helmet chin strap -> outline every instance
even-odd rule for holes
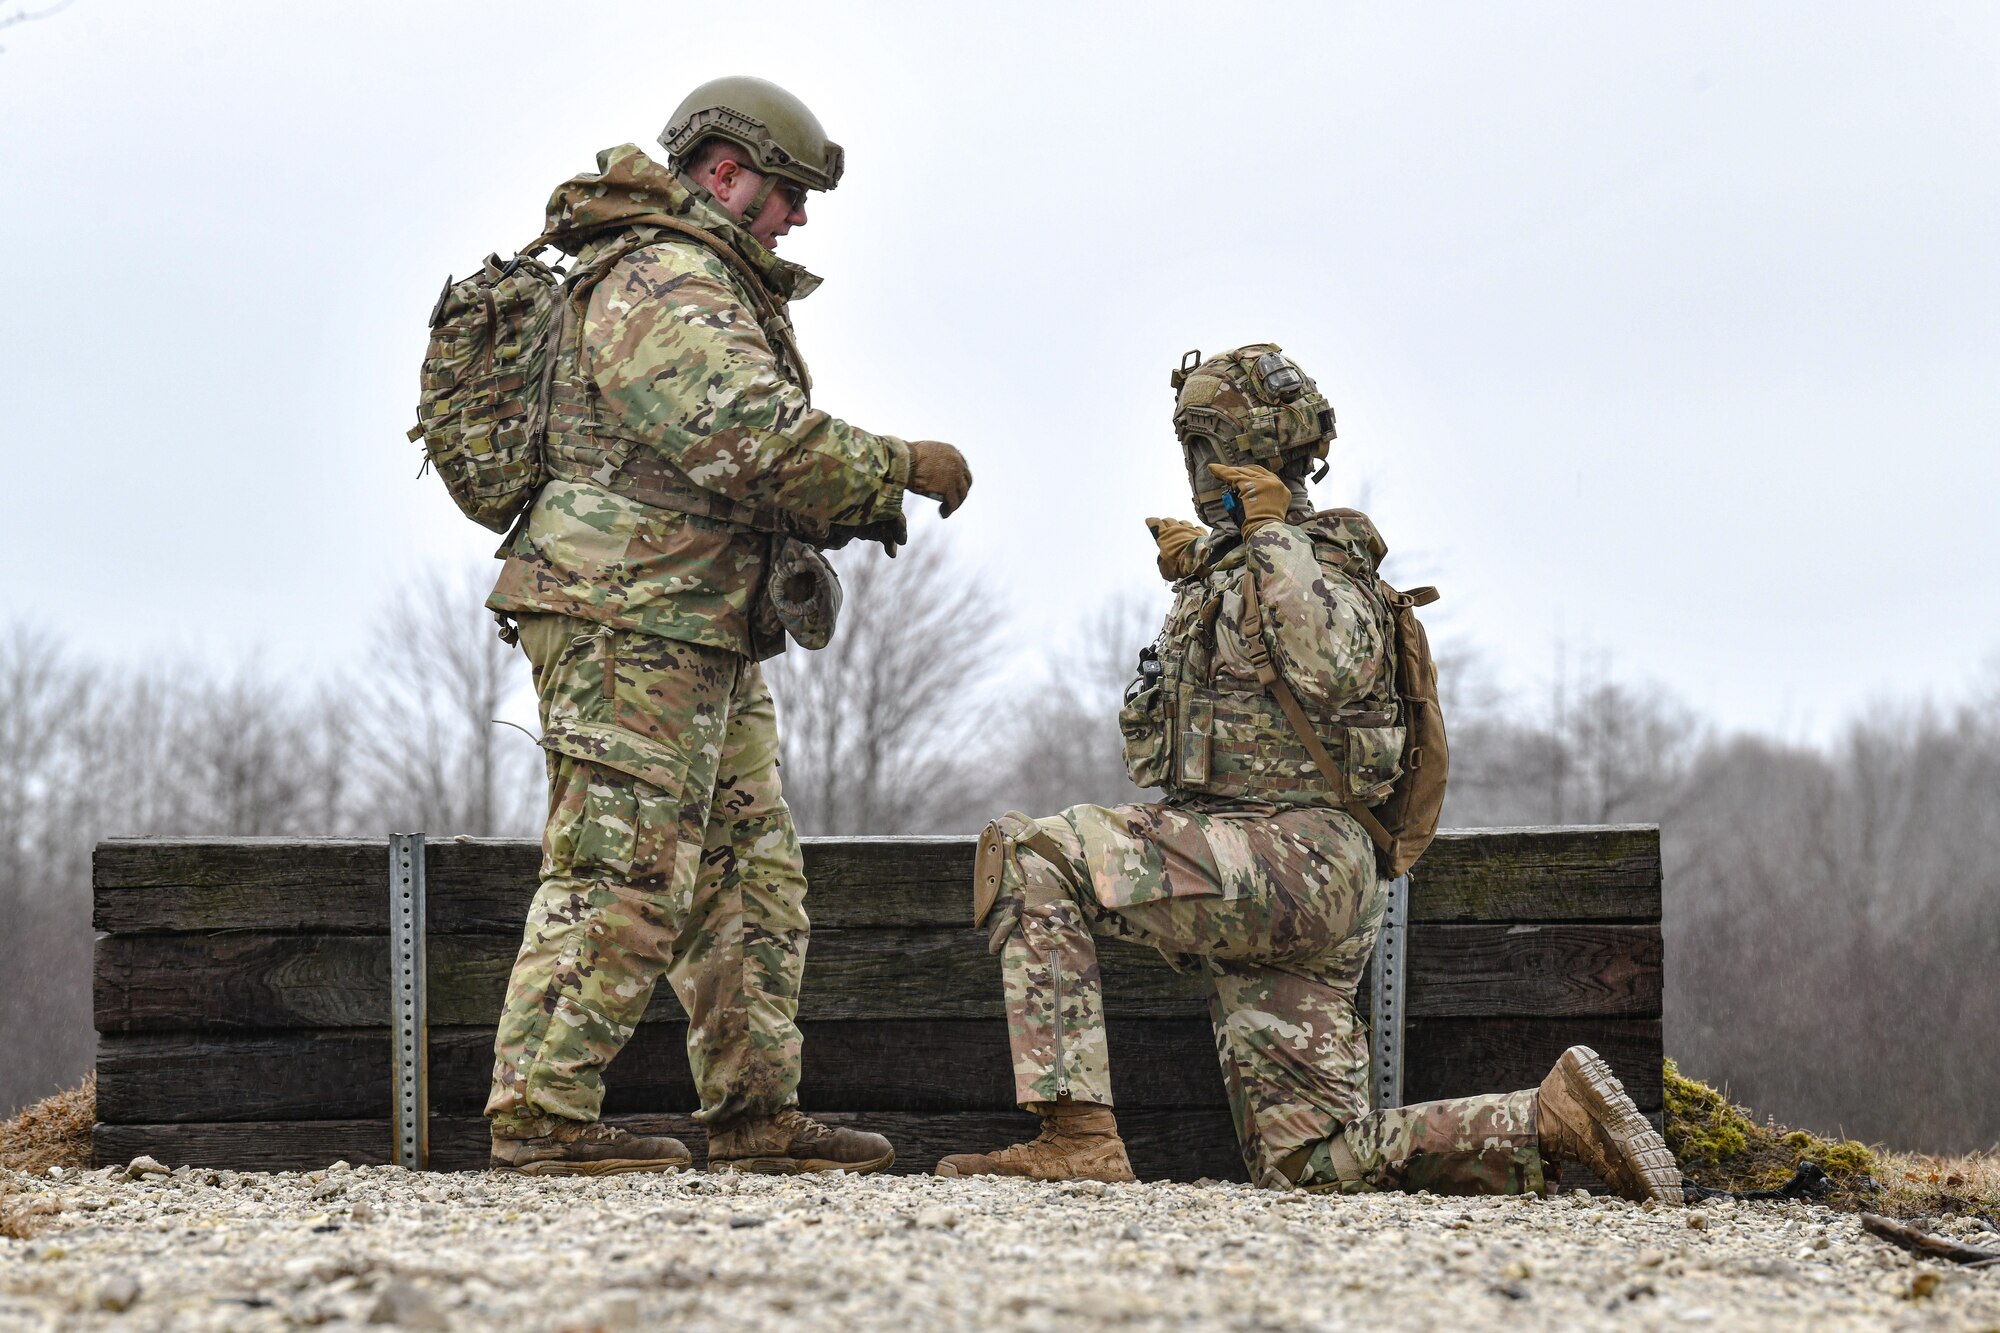
[[[760,187],[741,215],[741,220],[744,226],[749,227],[760,215],[765,205],[779,183],[779,178],[773,173],[762,173]]]

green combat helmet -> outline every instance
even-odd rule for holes
[[[843,148],[828,139],[818,119],[799,98],[769,81],[747,76],[732,76],[712,80],[697,87],[681,103],[658,138],[676,169],[684,169],[695,148],[706,139],[720,138],[743,149],[766,182],[744,215],[754,217],[780,177],[809,189],[829,191],[836,188],[844,167]]]
[[[1170,378],[1177,395],[1173,422],[1183,452],[1196,505],[1212,521],[1211,507],[1223,501],[1226,489],[1208,470],[1208,463],[1263,466],[1285,478],[1300,495],[1308,461],[1320,463],[1319,477],[1335,431],[1335,413],[1316,385],[1275,343],[1247,345],[1204,360],[1198,350],[1188,352]]]

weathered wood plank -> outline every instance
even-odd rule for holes
[[[1563,1051],[1576,1044],[1590,1046],[1608,1061],[1640,1108],[1649,1111],[1663,1106],[1663,1029],[1659,1019],[1603,1018],[1521,1019],[1453,1019],[1413,1019],[1405,1028],[1405,1100],[1410,1103],[1536,1087]]]
[[[388,1012],[388,962],[382,936],[219,934],[215,935],[111,935],[98,940],[95,1008],[99,1032],[373,1026]],[[1661,999],[1661,944],[1658,926],[1566,924],[1541,926],[1433,925],[1412,932],[1407,976],[1408,1012],[1412,1016],[1657,1017]],[[1003,1016],[997,963],[976,931],[928,929],[815,931],[801,1005],[802,1019],[992,1018]],[[498,1013],[515,950],[512,941],[495,936],[440,936],[430,944],[429,1014],[438,1026],[480,1026]],[[1205,1014],[1204,979],[1174,974],[1152,950],[1105,940],[1103,951],[1107,1011],[1122,1017],[1179,1017]],[[669,998],[649,1011],[656,1022],[676,1018]]]
[[[159,1031],[246,1031],[292,1027],[371,1027],[388,1013],[388,950],[381,938],[362,935],[108,935],[97,940],[96,1019],[100,1033]],[[1657,927],[1590,925],[1430,927],[1411,936],[1407,1011],[1414,1017],[1657,1017],[1660,1012],[1660,932]],[[973,931],[819,931],[799,1008],[802,1019],[996,1019],[1003,1016],[998,963]],[[495,937],[461,936],[436,939],[430,948],[430,1020],[439,1027],[481,1027],[500,1011],[515,947]],[[1106,1009],[1122,1018],[1173,1019],[1206,1014],[1206,980],[1174,974],[1154,952],[1117,941],[1101,941]],[[676,1021],[678,1014],[664,998],[648,1011],[648,1021]]]
[[[98,1055],[98,1117],[107,1123],[224,1120],[385,1118],[390,1114],[388,1028],[241,1034],[135,1034],[103,1038]],[[806,1056],[801,1098],[811,1104],[900,1111],[994,1110],[1013,1107],[1013,1087],[1005,1023],[996,1019],[802,1023]],[[1208,1024],[1198,1020],[1113,1020],[1114,1092],[1121,1105],[1154,1108],[1222,1105],[1221,1085]],[[684,1021],[643,1024],[607,1074],[607,1114],[694,1106],[698,1099],[686,1064]],[[486,1099],[492,1061],[493,1027],[433,1029],[429,1058],[429,1087],[434,1114],[478,1116]]]
[[[222,1120],[326,1120],[386,1118],[390,1112],[388,1028],[284,1032],[110,1035],[98,1047],[97,1112],[105,1123],[159,1123]],[[1004,1023],[996,1020],[804,1023],[806,1062],[801,1097],[810,1104],[912,1112],[1006,1109],[1014,1098]],[[1661,1029],[1657,1019],[1458,1019],[1413,1021],[1406,1035],[1406,1095],[1410,1102],[1533,1086],[1568,1045],[1588,1044],[1610,1061],[1641,1108],[1661,1105]],[[1224,1100],[1209,1028],[1205,1020],[1112,1019],[1110,1033],[1115,1098],[1121,1108],[1218,1107]],[[607,1114],[692,1106],[697,1100],[685,1060],[683,1022],[643,1024],[607,1075]],[[494,1033],[491,1027],[433,1029],[429,1059],[429,1086],[435,1115],[476,1116],[486,1100]]]
[[[355,1165],[383,1164],[390,1157],[390,1127],[385,1118],[326,1121],[120,1125],[99,1124],[93,1133],[93,1156],[100,1165],[122,1164],[143,1153],[170,1166],[190,1165],[242,1170],[311,1170],[342,1160]],[[1133,1111],[1119,1117],[1135,1172],[1143,1179],[1245,1179],[1227,1110]],[[886,1134],[897,1147],[896,1173],[925,1173],[948,1152],[989,1150],[1033,1136],[1037,1121],[1021,1112],[910,1113],[813,1111],[828,1124],[852,1124]],[[441,1170],[474,1170],[486,1165],[488,1141],[484,1119],[433,1118],[430,1135],[433,1168]],[[686,1115],[638,1115],[607,1118],[635,1132],[673,1134],[694,1152],[697,1169],[705,1164],[705,1132]]]
[[[1410,901],[1412,921],[1526,921],[1591,920],[1659,921],[1661,914],[1662,872],[1659,831],[1656,825],[1593,826],[1443,830],[1412,873]]]
[[[388,1013],[388,960],[384,936],[223,934],[101,937],[97,943],[96,1011],[100,1032],[368,1026]],[[998,964],[974,931],[815,931],[801,1007],[802,1019],[994,1018],[1002,1015]],[[433,1025],[482,1026],[498,1014],[515,951],[512,942],[493,936],[441,936],[430,941],[428,1010]],[[1128,1017],[1178,1016],[1205,1012],[1201,979],[1174,974],[1152,952],[1112,941],[1105,955],[1118,974],[1107,984],[1107,1006]],[[680,1017],[670,995],[661,994],[648,1019],[670,1021]]]
[[[245,930],[386,931],[386,842],[380,839],[142,838],[100,842],[95,855],[95,928],[107,932]],[[1417,921],[1657,921],[1660,916],[1660,868],[1657,828],[1612,827],[1445,831],[1413,874],[1412,915]],[[808,910],[821,928],[956,926],[968,915],[972,848],[970,837],[807,839]],[[519,933],[535,883],[540,850],[529,840],[432,841],[427,875],[432,933]]]

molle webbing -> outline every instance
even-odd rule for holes
[[[1315,759],[1271,696],[1263,691],[1221,690],[1182,681],[1170,689],[1168,726],[1173,728],[1178,756],[1206,754],[1204,773],[1201,759],[1176,761],[1172,784],[1178,791],[1285,806],[1338,806],[1347,780],[1331,791]],[[1348,726],[1388,725],[1386,712],[1314,719],[1313,726],[1322,734],[1341,737]]]
[[[1262,637],[1261,614],[1253,562],[1246,560],[1243,575],[1243,634],[1259,679],[1277,700],[1301,742],[1335,794],[1341,808],[1365,830],[1377,848],[1378,860],[1384,867],[1396,863],[1402,854],[1396,838],[1352,793],[1345,774],[1325,748],[1295,694],[1272,663]]]

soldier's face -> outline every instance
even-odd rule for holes
[[[767,199],[757,217],[748,221],[747,228],[755,238],[767,248],[775,250],[779,239],[795,227],[804,226],[808,220],[806,205],[807,190],[803,187],[781,181]]]
[[[806,206],[807,189],[780,178],[754,219],[742,216],[761,189],[765,178],[753,169],[731,160],[725,160],[714,165],[708,185],[715,199],[743,222],[754,238],[768,249],[776,250],[779,238],[808,221]]]

